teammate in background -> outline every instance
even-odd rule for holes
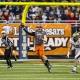
[[[72,72],[73,73],[77,73],[76,69],[79,61],[78,61],[80,54],[80,42],[79,33],[74,33],[72,38],[70,40],[71,46],[69,51],[67,55],[69,59],[70,50],[75,49],[75,53],[74,62],[74,66]]]
[[[2,40],[1,47],[4,43],[5,47],[4,60],[5,58],[8,66],[8,68],[12,68],[12,64],[10,58],[11,57],[13,44],[7,36],[5,31],[0,32],[2,33],[1,42]]]
[[[47,41],[46,33],[42,30],[42,26],[38,25],[37,26],[35,30],[36,31],[31,33],[27,31],[23,23],[22,25],[21,23],[20,27],[23,28],[24,31],[29,35],[34,36],[34,42],[36,53],[43,62],[44,64],[47,68],[50,73],[51,71],[51,66],[47,58],[44,54],[44,42],[48,42]]]

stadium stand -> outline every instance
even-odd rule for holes
[[[76,22],[78,20],[79,22],[80,18],[80,7],[78,6],[74,7],[76,6],[70,7],[72,6],[31,6],[29,9],[28,14],[26,18],[27,20],[31,20],[29,21],[34,23],[38,21],[39,20],[40,20],[45,23],[47,22],[48,23],[61,23],[63,21],[65,22],[66,19],[66,22],[73,23],[71,22]],[[22,11],[23,13],[24,6],[13,6],[9,5],[11,6],[6,5],[4,6],[0,6],[0,23],[2,23],[2,20],[5,20],[9,23],[14,23],[15,21],[15,20],[21,20],[22,16]],[[50,2],[77,2],[79,1],[80,3],[80,0],[0,0],[2,2],[6,1],[7,2],[11,2],[9,1],[16,2],[26,2],[30,1],[43,2],[45,1]],[[20,21],[16,21],[17,22],[18,22]]]

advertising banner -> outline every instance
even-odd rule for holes
[[[71,25],[69,24],[41,24],[41,27],[42,25],[44,31],[46,32],[47,38],[47,43],[44,43],[45,49],[44,47],[45,53],[45,55],[66,55],[68,52],[70,45],[69,38],[70,40],[71,34]],[[16,55],[21,55],[22,53],[25,58],[25,53],[26,55],[28,50],[28,55],[36,55],[34,45],[34,37],[28,35],[28,38],[25,32],[23,31],[21,30],[23,29],[19,29],[19,25],[21,24],[7,24],[9,25],[5,24],[0,24],[0,32],[2,31],[4,26],[8,26],[12,27],[10,28],[11,30],[8,29],[6,32],[8,33],[8,37],[13,41],[16,53]],[[38,24],[29,24],[31,23],[25,25],[29,27],[29,28],[26,27],[29,32],[31,32],[35,31],[35,29],[37,25]],[[2,46],[1,48],[1,37],[0,39],[0,54],[1,56],[4,51]],[[25,49],[23,48],[25,45],[26,47]],[[1,36],[1,32],[0,34]],[[20,47],[20,51],[19,49]]]

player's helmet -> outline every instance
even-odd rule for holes
[[[74,42],[76,42],[77,41],[79,37],[79,33],[75,33],[74,32],[73,37]]]
[[[38,25],[37,27],[36,25],[36,31],[42,31],[42,26]]]

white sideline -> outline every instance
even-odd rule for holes
[[[7,75],[0,75],[1,76],[20,76],[20,74],[15,74],[17,75],[11,74]],[[27,76],[27,75],[31,76],[31,75],[35,76],[35,75],[35,74],[25,74],[21,74],[21,76]],[[70,75],[68,76],[73,75],[73,73],[71,74],[53,74],[54,75]],[[46,76],[50,75],[48,76],[53,75],[51,74],[37,74],[36,75],[36,76],[39,75],[48,75]],[[75,74],[76,75],[80,75],[80,74]]]
[[[68,79],[66,80],[70,79],[75,80],[73,79],[78,80],[79,79],[80,80],[80,78],[5,78],[1,78],[1,80],[8,79],[15,80],[19,79],[20,80],[24,79],[29,80],[29,79],[36,80],[40,80],[38,79],[43,80],[51,80],[56,79],[60,80],[61,79],[61,80]]]
[[[49,61],[74,61],[74,59],[49,59]],[[42,61],[39,59],[17,59],[17,61]],[[10,61],[15,61],[13,59]],[[4,60],[0,60],[1,61],[6,61]]]

